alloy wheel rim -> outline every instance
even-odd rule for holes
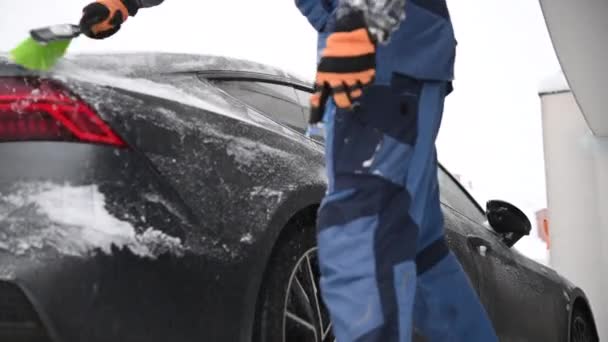
[[[319,284],[320,275],[317,260],[317,248],[312,248],[304,253],[300,258],[291,272],[287,288],[287,293],[283,309],[283,340],[286,342],[336,342],[331,331],[332,327],[328,311],[322,303]]]

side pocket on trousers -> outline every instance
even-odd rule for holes
[[[334,121],[333,153],[334,159],[334,169],[337,174],[358,174],[367,173],[365,166],[367,161],[372,157],[379,148],[383,139],[383,133],[379,130],[366,124],[361,119],[359,110],[353,111],[341,109],[337,109],[335,114]]]
[[[374,171],[370,167],[378,153],[386,154],[394,152],[389,149],[383,148],[382,143],[386,135],[401,145],[413,146],[417,140],[418,104],[420,93],[418,83],[409,78],[397,77],[391,86],[383,85],[376,85],[366,88],[355,109],[351,111],[338,109],[336,113],[334,124],[334,165],[336,173],[368,173]]]

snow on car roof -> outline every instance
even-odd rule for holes
[[[275,76],[302,83],[310,83],[297,76],[274,67],[251,61],[221,56],[167,53],[114,53],[110,54],[81,54],[71,55],[63,59],[60,64],[74,63],[82,67],[94,69],[100,69],[116,75],[142,77],[152,74],[162,74],[205,71],[222,71],[249,72]]]
[[[283,78],[287,81],[303,84],[313,84],[309,81],[289,72],[257,62],[222,56],[173,53],[163,53],[146,52],[142,53],[119,53],[97,54],[71,54],[61,59],[54,70],[69,70],[74,67],[102,72],[109,75],[143,78],[160,74],[166,74],[192,72],[225,71],[254,73]],[[31,74],[23,69],[18,69],[9,59],[8,53],[0,53],[0,72],[15,74]]]

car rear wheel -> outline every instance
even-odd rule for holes
[[[319,284],[320,275],[317,260],[317,250],[314,238],[314,227],[295,229],[280,241],[274,251],[263,283],[258,305],[256,319],[256,327],[253,341],[258,342],[334,342],[329,315],[321,300]]]
[[[593,325],[588,314],[582,310],[579,309],[574,311],[572,318],[571,327],[571,335],[570,342],[597,342],[598,340],[596,337],[594,330]]]

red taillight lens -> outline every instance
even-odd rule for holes
[[[117,147],[126,147],[125,143],[88,105],[71,93],[56,81],[27,78],[0,78],[0,142],[41,140],[48,141],[71,141],[113,145]]]

